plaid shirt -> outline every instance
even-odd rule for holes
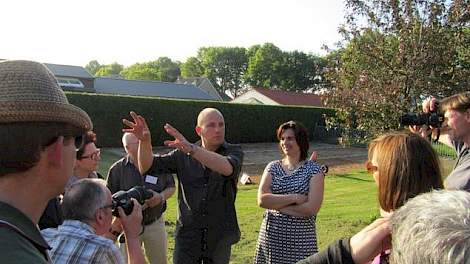
[[[101,236],[96,235],[92,227],[83,222],[75,220],[65,220],[63,224],[56,229],[49,228],[41,231],[42,235],[52,248],[50,255],[53,263],[113,263],[123,264],[124,260],[118,248],[114,245],[112,241]]]

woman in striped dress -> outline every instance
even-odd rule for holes
[[[259,234],[254,263],[259,264],[263,263],[286,264],[294,263],[317,252],[315,220],[322,203],[324,186],[323,175],[319,165],[313,161],[307,161],[309,143],[307,131],[303,125],[297,122],[290,121],[281,125],[277,131],[280,149],[283,155],[283,159],[274,161],[268,164],[262,176],[258,193],[258,203],[260,207],[267,209],[264,215]]]

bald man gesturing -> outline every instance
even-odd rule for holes
[[[177,264],[198,263],[209,263],[222,264],[229,263],[231,250],[231,245],[239,241],[240,235],[235,208],[235,203],[238,177],[242,166],[243,154],[240,146],[227,143],[225,139],[225,122],[222,114],[216,108],[205,108],[199,113],[195,130],[201,140],[193,144],[187,141],[180,132],[167,123],[164,128],[169,135],[173,136],[174,140],[163,142],[168,146],[174,147],[176,149],[165,155],[153,155],[151,141],[150,131],[143,117],[133,112],[131,114],[133,121],[123,120],[124,125],[130,127],[122,131],[132,133],[139,139],[138,158],[139,170],[142,175],[151,170],[160,170],[165,173],[176,173],[178,178],[178,218],[175,235],[175,247],[172,260]]]

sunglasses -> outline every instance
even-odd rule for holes
[[[98,159],[100,156],[100,149],[97,149],[97,150],[90,154],[85,156],[82,156],[81,159],[85,159],[89,158],[93,160],[98,160]]]
[[[368,173],[373,173],[377,171],[378,169],[378,167],[374,165],[373,165],[371,161],[366,161],[365,166],[366,169]]]
[[[77,151],[84,146],[85,136],[84,134],[78,135],[73,135],[68,133],[64,133],[57,136],[56,136],[49,140],[47,144],[45,144],[45,146],[49,146],[53,144],[57,140],[59,136],[63,136],[65,138],[63,139],[70,138],[74,138],[74,142],[75,150]]]
[[[296,123],[294,121],[291,121],[287,122],[281,125],[281,129],[294,128],[296,127]]]

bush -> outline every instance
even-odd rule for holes
[[[198,137],[194,130],[198,114],[203,108],[212,107],[219,109],[223,113],[226,124],[226,135],[227,141],[234,143],[267,142],[276,141],[275,130],[280,124],[289,120],[296,120],[301,122],[305,125],[312,136],[317,124],[323,124],[324,116],[331,116],[335,114],[334,110],[325,108],[280,106],[239,104],[211,101],[197,101],[178,99],[169,99],[146,97],[107,95],[102,95],[87,93],[66,92],[67,97],[70,102],[86,111],[90,116],[94,125],[94,130],[98,136],[98,142],[99,146],[116,147],[121,146],[121,138],[123,125],[121,119],[130,117],[128,113],[132,110],[146,118],[148,124],[152,134],[152,145],[162,145],[163,141],[172,138],[163,131],[164,123],[169,123],[176,128],[191,142],[197,141]]]

